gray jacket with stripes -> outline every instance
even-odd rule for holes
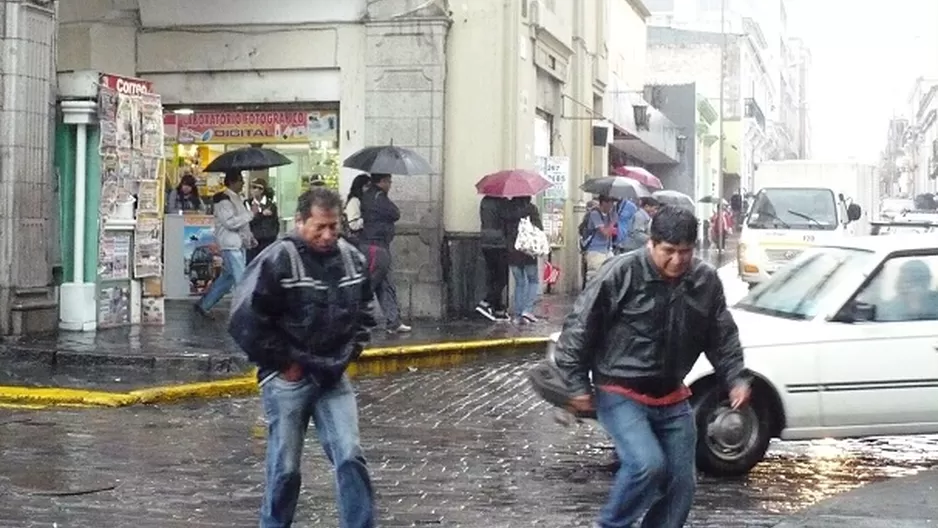
[[[371,308],[373,293],[364,256],[350,243],[340,240],[335,251],[326,254],[313,251],[304,241],[291,234],[277,241],[263,251],[247,268],[241,283],[237,284],[232,305],[229,332],[236,342],[259,368],[259,380],[263,380],[295,363],[299,363],[307,376],[322,385],[329,385],[340,379],[350,362],[359,356],[369,339],[369,332],[376,324]]]

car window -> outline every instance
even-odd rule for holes
[[[865,251],[841,248],[813,248],[806,251],[788,266],[774,275],[764,284],[757,288],[735,305],[736,308],[771,315],[796,319],[810,319],[816,316],[823,302],[842,285],[853,280],[872,266],[873,254]]]
[[[857,296],[855,300],[875,307],[873,322],[928,321],[938,320],[938,254],[926,256],[906,256],[889,259]]]

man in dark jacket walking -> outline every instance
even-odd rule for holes
[[[373,296],[363,255],[350,244],[339,238],[342,199],[333,191],[319,186],[299,196],[294,232],[270,245],[252,262],[235,294],[228,332],[258,367],[258,377],[268,428],[266,464],[266,486],[261,513],[260,528],[291,527],[300,490],[300,460],[309,420],[313,420],[322,448],[334,466],[339,519],[341,528],[369,528],[374,526],[374,502],[372,485],[359,441],[357,405],[353,389],[344,371],[361,353],[375,322],[369,308]]]
[[[363,225],[359,238],[362,249],[368,259],[369,269],[372,274],[376,297],[386,321],[386,332],[393,334],[411,332],[411,327],[402,323],[396,291],[391,274],[392,262],[390,247],[396,232],[395,223],[400,220],[400,212],[398,207],[388,196],[391,186],[392,179],[390,174],[371,174],[371,184],[365,191],[361,200],[361,213]]]
[[[668,206],[658,212],[650,227],[650,240],[645,249],[616,256],[606,262],[581,294],[565,322],[557,344],[555,362],[572,396],[569,406],[580,413],[596,408],[598,419],[615,444],[621,464],[606,506],[602,509],[597,526],[604,528],[631,527],[644,514],[643,528],[675,528],[684,526],[692,505],[695,487],[695,449],[697,438],[694,415],[689,400],[691,392],[682,382],[703,351],[728,391],[733,408],[743,406],[749,400],[750,391],[736,325],[727,307],[722,284],[714,268],[694,257],[699,222],[690,211]]]
[[[485,262],[486,269],[487,293],[485,297],[475,308],[478,313],[492,321],[508,321],[508,317],[504,299],[504,292],[508,284],[508,251],[506,238],[505,213],[509,203],[508,199],[497,197],[485,196],[481,199],[479,212],[481,226],[480,239],[480,244]]]

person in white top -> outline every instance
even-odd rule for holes
[[[195,311],[205,316],[242,278],[246,265],[245,249],[256,247],[257,242],[250,230],[250,223],[254,215],[245,207],[241,192],[245,183],[239,171],[226,173],[224,181],[226,189],[213,195],[216,242],[221,250],[223,261],[222,273],[212,282],[209,288],[194,306]]]
[[[346,237],[353,241],[357,241],[357,236],[364,226],[364,222],[361,212],[361,200],[365,190],[370,182],[370,176],[367,174],[359,174],[353,181],[346,199],[346,204],[344,210],[345,223],[349,232],[345,233]]]

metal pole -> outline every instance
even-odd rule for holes
[[[724,248],[724,232],[722,202],[724,191],[723,186],[724,170],[724,144],[725,140],[724,135],[725,89],[727,36],[725,28],[726,0],[721,0],[721,19],[720,23],[721,41],[721,50],[719,92],[719,129],[717,198],[717,224],[716,229],[719,260],[721,265]]]

